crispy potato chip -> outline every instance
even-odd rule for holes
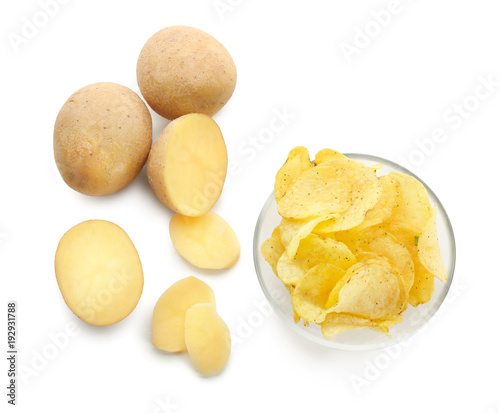
[[[295,255],[301,239],[307,237],[312,231],[315,226],[322,221],[332,217],[335,215],[327,215],[309,220],[283,219],[282,220],[279,226],[281,240],[289,257],[293,258]]]
[[[280,236],[280,231],[278,226],[273,231],[272,236],[262,243],[261,249],[261,253],[265,260],[271,265],[273,271],[277,276],[276,266],[279,259],[284,252],[285,248],[282,243]]]
[[[328,299],[330,293],[335,285],[345,274],[345,270],[330,264],[326,264],[322,263],[310,269],[301,279],[298,283],[291,296],[292,304],[294,309],[298,315],[308,322],[321,323],[326,317],[326,311],[325,304]]]
[[[278,202],[284,195],[294,180],[303,172],[313,167],[313,166],[309,158],[309,151],[304,147],[299,146],[291,150],[285,163],[278,172],[276,176],[274,189],[276,202]]]
[[[356,254],[375,254],[386,259],[400,271],[406,291],[409,292],[413,285],[415,276],[415,272],[413,260],[411,255],[404,243],[400,242],[396,237],[383,228],[377,227],[370,227],[364,230],[358,231],[355,229],[337,233],[337,238],[348,246],[348,248]]]
[[[369,260],[365,262],[358,263],[349,268],[344,276],[334,287],[327,301],[326,306],[329,312],[347,313],[374,320],[391,318],[400,314],[405,310],[408,303],[408,294],[405,289],[401,276],[396,269],[383,260]]]
[[[338,158],[347,158],[343,154],[334,150],[326,148],[319,151],[316,155],[314,161],[314,163],[316,166],[322,163]]]
[[[325,221],[318,225],[313,231],[318,234],[329,233],[349,229],[362,224],[368,211],[375,207],[382,194],[382,186],[378,179],[370,169],[359,162],[348,159],[337,158],[333,160],[325,162],[314,168],[318,170],[332,168],[344,176],[344,180],[343,184],[349,186],[351,195],[349,208],[344,211],[338,211],[339,216]]]
[[[369,329],[389,335],[388,326],[382,325],[372,320],[358,317],[350,314],[340,313],[328,313],[324,321],[321,325],[322,333],[324,337],[329,338],[347,331],[359,329]]]
[[[295,179],[285,194],[278,203],[278,211],[280,215],[286,218],[303,219],[308,219],[329,214],[337,214],[346,211],[351,207],[352,201],[352,192],[350,184],[344,180],[341,171],[333,167],[316,167],[304,172]]]
[[[437,234],[436,223],[437,207],[433,207],[432,216],[424,228],[422,233],[417,240],[418,257],[425,268],[432,274],[437,277],[440,281],[445,282],[447,281],[447,273],[443,263],[441,257]]]
[[[359,230],[372,226],[377,225],[385,221],[392,213],[394,206],[399,198],[400,186],[399,181],[390,175],[386,175],[378,179],[381,185],[382,193],[378,201],[373,208],[367,211],[364,221],[355,228]]]
[[[432,215],[432,210],[427,192],[424,185],[414,177],[400,173],[392,172],[386,175],[399,182],[399,198],[392,211],[391,218],[391,222],[397,224],[399,223],[415,229],[417,233],[421,233],[424,227]]]
[[[421,304],[427,303],[431,298],[435,290],[434,277],[422,264],[418,256],[417,244],[421,234],[414,227],[399,223],[390,222],[383,225],[382,227],[396,237],[408,250],[413,261],[415,274],[414,277],[414,282],[409,294],[409,303],[415,307]]]
[[[340,242],[329,238],[323,238],[314,234],[310,234],[301,241],[294,257],[292,258],[287,254],[282,254],[279,258],[277,266],[277,275],[286,285],[296,285],[308,270],[321,263],[325,263],[332,264],[341,268],[346,269],[353,265],[356,261],[355,257],[347,247],[347,246]]]

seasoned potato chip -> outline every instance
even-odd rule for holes
[[[295,256],[292,258],[287,254],[282,254],[278,261],[277,268],[277,275],[286,285],[296,285],[308,270],[321,263],[325,263],[332,264],[341,268],[346,269],[355,263],[356,259],[347,246],[340,242],[329,238],[324,238],[311,234],[301,240]]]
[[[341,171],[333,167],[316,167],[304,172],[295,179],[285,194],[278,203],[278,213],[285,218],[304,219],[312,218],[329,214],[337,214],[345,211],[349,209],[352,203],[352,192],[351,185],[345,180]]]
[[[316,166],[322,163],[338,158],[346,158],[346,156],[334,150],[326,148],[319,151],[316,155],[314,161],[314,163]]]
[[[417,243],[418,255],[419,258],[424,267],[432,274],[437,277],[440,281],[445,282],[447,281],[447,273],[441,258],[437,235],[436,222],[437,207],[433,207],[432,216],[424,228],[422,233],[418,239]]]
[[[285,250],[280,237],[280,231],[278,226],[273,231],[272,236],[265,241],[264,242],[261,247],[261,253],[265,260],[271,265],[273,271],[277,276],[276,266],[279,259]]]
[[[406,291],[409,292],[414,282],[415,273],[413,260],[410,253],[404,244],[398,240],[395,236],[388,232],[384,228],[376,227],[370,227],[364,230],[358,231],[354,230],[339,232],[337,234],[338,239],[347,245],[355,254],[364,253],[373,253],[385,258],[397,268],[401,274]]]
[[[321,323],[327,315],[325,305],[328,299],[330,293],[335,285],[345,274],[345,270],[330,264],[324,264],[322,263],[310,269],[301,279],[297,284],[291,295],[292,304],[294,309],[298,315],[308,322]]]
[[[405,310],[408,302],[408,294],[405,289],[401,276],[396,269],[383,260],[369,260],[365,262],[358,263],[349,268],[344,276],[335,286],[329,296],[326,306],[329,312],[348,313],[361,317],[373,319],[384,319],[393,317]]]
[[[330,219],[333,215],[326,215],[309,220],[283,219],[282,220],[279,226],[281,240],[286,249],[286,252],[290,258],[294,258],[301,239],[306,238],[317,224],[324,220]]]
[[[387,175],[399,182],[399,199],[397,203],[394,207],[391,216],[391,222],[403,224],[413,228],[420,233],[432,215],[432,210],[426,189],[424,185],[414,177],[400,173],[392,172]]]
[[[357,317],[353,315],[341,313],[329,313],[321,324],[321,330],[324,337],[329,338],[347,331],[359,329],[366,329],[368,328],[388,335],[388,327],[379,325],[373,320]]]
[[[434,277],[422,264],[418,256],[417,244],[421,234],[412,226],[409,227],[405,225],[391,222],[392,223],[386,224],[382,227],[395,236],[408,250],[413,261],[415,274],[414,277],[414,282],[409,294],[409,303],[415,307],[421,304],[427,303],[431,298],[434,292]]]
[[[374,174],[372,170],[361,163],[347,158],[337,158],[323,163],[314,169],[320,170],[334,168],[332,169],[343,176],[343,185],[349,186],[350,190],[350,205],[348,209],[344,211],[338,211],[340,216],[324,221],[315,228],[314,232],[319,234],[332,232],[349,229],[359,225],[363,222],[368,211],[376,205],[382,193],[382,186],[378,179]],[[329,197],[326,193],[322,196]]]
[[[285,194],[287,190],[296,178],[303,172],[313,167],[313,166],[309,158],[309,151],[304,147],[299,146],[291,150],[285,163],[278,172],[276,176],[274,189],[276,202],[278,202]]]
[[[373,208],[367,211],[364,221],[355,228],[359,230],[372,226],[377,225],[385,221],[392,213],[394,206],[399,198],[399,181],[389,175],[385,175],[379,179],[382,189],[382,193],[378,201]]]

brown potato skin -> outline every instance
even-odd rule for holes
[[[163,161],[166,157],[167,143],[170,136],[171,132],[182,118],[181,117],[169,123],[165,129],[162,132],[160,136],[152,147],[147,162],[147,174],[149,183],[158,199],[166,206],[175,212],[179,212],[175,205],[169,199],[163,175],[164,164],[163,166]]]
[[[232,95],[235,88],[237,75],[235,65],[231,56],[221,43],[207,33],[195,28],[184,26],[172,26],[161,30],[152,36],[146,43],[140,53],[137,64],[137,79],[139,87],[144,98],[153,110],[162,116],[171,120],[189,113],[203,113],[211,117],[224,106]]]
[[[139,96],[127,87],[115,83],[103,82],[86,86],[71,95],[61,109],[55,122],[53,143],[55,160],[63,180],[74,190],[87,195],[97,196],[110,194],[119,191],[130,183],[138,175],[146,160],[152,143],[152,121],[150,112]]]

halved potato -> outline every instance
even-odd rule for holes
[[[143,285],[143,271],[139,256],[132,242],[124,230],[111,222],[100,220],[90,220],[78,224],[65,233],[61,239],[57,248],[55,259],[55,273],[60,290],[67,305],[77,316],[87,323],[100,326],[114,324],[121,320],[130,314],[136,306],[142,293]]]
[[[240,246],[235,233],[226,221],[214,212],[210,212],[200,217],[189,217],[178,214],[175,214],[170,221],[170,236],[175,248],[183,258],[192,264],[200,268],[211,269],[220,269],[232,267],[237,262],[240,252]]]
[[[153,311],[152,334],[153,344],[158,348],[170,352],[177,352],[185,350],[186,346],[184,332],[184,326],[186,311],[195,304],[204,303],[209,303],[215,306],[215,297],[212,288],[202,281],[192,276],[190,276],[175,283],[164,292],[157,302]]]
[[[231,346],[231,339],[229,330],[226,324],[217,313],[213,304],[196,304],[186,312],[185,325],[185,337],[187,349],[190,357],[195,367],[202,376],[212,376],[220,373],[226,364],[230,354]]]
[[[161,202],[175,212],[188,216],[200,216],[208,212],[217,201],[221,193],[226,177],[228,160],[226,146],[221,132],[215,121],[205,114],[188,114],[173,121],[166,127],[159,138],[152,147],[147,163],[148,180],[154,192]]]

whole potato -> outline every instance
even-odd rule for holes
[[[138,175],[146,160],[152,143],[152,121],[150,112],[139,96],[127,87],[118,84],[105,82],[88,85],[71,95],[61,109],[56,119],[54,131],[54,154],[58,169],[63,179],[72,189],[87,195],[104,195],[113,193],[125,187]]]
[[[231,56],[221,43],[207,33],[195,28],[183,26],[172,26],[159,31],[148,40],[141,51],[137,64],[137,81],[143,96],[152,109],[162,116],[171,120],[190,113],[201,113],[211,116],[217,112],[225,105],[232,95],[236,84],[236,68]]]

